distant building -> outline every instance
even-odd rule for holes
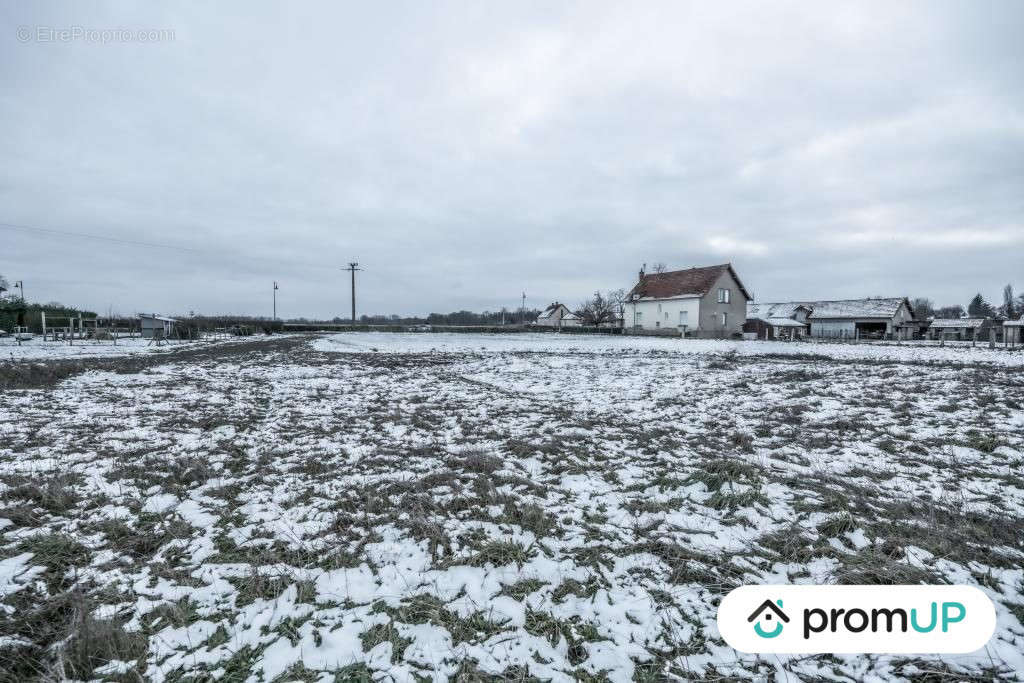
[[[1024,343],[1024,315],[1019,320],[1010,320],[1003,323],[1004,339],[1005,343],[1013,345]]]
[[[808,333],[809,327],[808,318],[812,310],[804,305],[793,303],[760,303],[748,302],[747,307],[747,319],[743,327],[745,333],[753,334],[758,339],[772,339],[783,338],[794,339],[803,337]]]
[[[178,321],[172,318],[160,316],[155,314],[139,314],[141,332],[142,338],[168,338],[172,336],[174,330],[174,326]]]
[[[660,273],[639,272],[639,280],[629,293],[624,304],[624,327],[641,330],[672,330],[688,336],[727,338],[741,333],[745,321],[747,304],[752,298],[729,263]]]
[[[873,298],[842,300],[804,301],[758,304],[759,317],[765,315],[777,318],[791,318],[787,313],[802,308],[809,311],[805,319],[809,327],[808,333],[811,337],[850,339],[911,339],[917,327],[909,301],[905,297],[895,298]]]
[[[582,324],[581,318],[570,310],[563,304],[556,301],[551,304],[543,310],[536,320],[535,324],[540,326],[551,327],[561,327],[578,326]]]
[[[929,338],[935,340],[975,341],[981,339],[982,332],[988,330],[991,326],[991,321],[984,318],[958,318],[954,319],[933,319],[929,328]]]
[[[577,313],[569,312],[561,317],[561,327],[575,327],[583,325],[583,320]]]

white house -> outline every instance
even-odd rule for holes
[[[746,306],[751,297],[729,263],[712,266],[657,273],[646,273],[640,270],[639,280],[627,296],[624,306],[624,321],[627,328],[643,330],[672,330],[681,334],[702,337],[729,337],[740,333],[746,318]]]
[[[580,326],[582,322],[581,318],[570,310],[563,304],[556,301],[548,306],[537,318],[535,324],[540,326],[553,327],[563,327]]]

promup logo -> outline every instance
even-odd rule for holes
[[[761,638],[774,638],[780,635],[783,629],[784,623],[789,623],[790,619],[782,610],[783,602],[780,598],[774,602],[766,599],[747,619],[748,622],[756,622],[754,625],[754,630]],[[762,621],[770,625],[773,619],[773,614],[776,621],[769,631],[762,625]]]
[[[742,586],[727,595],[719,605],[718,624],[721,635],[729,645],[742,652],[773,653],[957,653],[973,652],[982,648],[992,635],[995,627],[995,610],[991,601],[980,589],[969,586],[836,586],[832,585],[783,586]]]

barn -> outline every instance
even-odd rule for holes
[[[912,334],[914,315],[908,299],[904,297],[896,298],[874,298],[811,302],[802,302],[813,310],[809,317],[811,336],[824,338],[877,339],[911,338]]]
[[[913,312],[909,302],[905,297],[892,298],[874,298],[839,300],[801,301],[751,304],[748,308],[747,317],[753,317],[760,321],[744,331],[750,333],[760,332],[759,338],[764,338],[765,329],[789,330],[782,336],[795,336],[797,327],[786,319],[808,325],[807,335],[818,338],[855,339],[911,339],[918,328],[918,323],[913,320]],[[775,324],[767,322],[770,318]]]

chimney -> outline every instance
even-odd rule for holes
[[[644,263],[641,268],[639,272],[639,280],[643,280],[645,274],[646,264],[647,263]]]

